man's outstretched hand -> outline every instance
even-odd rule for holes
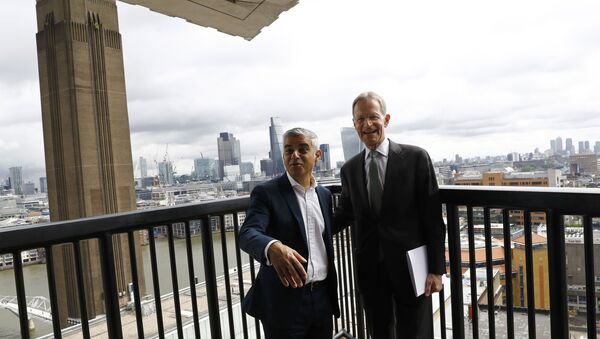
[[[267,253],[269,260],[276,271],[280,280],[285,287],[294,287],[292,288],[302,287],[305,280],[306,280],[307,274],[302,264],[308,262],[300,254],[293,249],[283,244],[279,241],[275,241],[269,248]]]

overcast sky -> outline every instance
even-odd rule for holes
[[[358,92],[374,90],[386,99],[391,119],[386,135],[398,142],[416,144],[427,149],[434,160],[450,159],[457,153],[465,157],[549,149],[549,140],[558,136],[595,142],[600,136],[600,1],[506,1],[494,3],[475,1],[301,0],[298,5],[287,12],[250,42],[141,8],[118,2],[120,29],[122,34],[133,158],[146,157],[150,166],[164,157],[166,147],[180,174],[189,173],[197,156],[217,157],[216,142],[219,132],[231,132],[240,140],[243,161],[257,161],[266,157],[269,149],[268,126],[270,116],[281,116],[285,129],[300,126],[312,129],[319,135],[319,143],[330,143],[333,163],[343,158],[339,127],[352,126],[350,104]],[[34,0],[3,0],[0,29],[0,177],[6,175],[10,166],[23,166],[24,178],[35,180],[44,174],[44,156],[35,41],[36,23]]]

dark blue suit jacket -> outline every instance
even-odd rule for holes
[[[306,259],[308,259],[308,249],[305,228],[297,199],[286,173],[277,178],[259,185],[252,191],[250,202],[244,223],[240,229],[239,240],[240,248],[251,255],[255,259],[261,263],[261,268],[252,287],[248,292],[243,301],[242,308],[245,312],[254,317],[270,323],[277,323],[282,325],[292,318],[302,299],[302,288],[284,287],[272,266],[267,266],[264,250],[266,245],[272,240],[276,239],[295,250]],[[324,219],[325,229],[323,236],[328,258],[327,288],[334,315],[339,317],[339,308],[337,300],[337,281],[335,267],[333,262],[332,229],[332,204],[331,193],[325,188],[318,185],[316,189]]]

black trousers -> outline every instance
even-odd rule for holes
[[[302,300],[293,319],[286,325],[268,323],[263,321],[262,323],[266,339],[331,339],[333,335],[332,308],[327,290],[326,284],[322,282],[316,285],[312,290],[310,285],[304,286]]]
[[[397,295],[393,290],[383,262],[379,262],[377,271],[377,288],[369,291],[362,291],[361,298],[364,306],[367,323],[367,330],[373,339],[428,339],[433,338],[433,323],[431,297],[426,297],[423,295],[417,298],[414,297],[414,291],[408,276],[405,285],[401,288],[408,293]]]

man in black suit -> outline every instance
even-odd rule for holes
[[[339,307],[337,302],[336,275],[333,259],[332,235],[331,230],[332,206],[331,192],[316,184],[312,171],[322,152],[318,149],[317,136],[312,132],[302,128],[293,128],[284,134],[284,154],[285,174],[254,188],[245,220],[239,235],[239,246],[262,265],[252,287],[242,302],[243,311],[261,320],[266,338],[291,338],[330,339],[332,335],[332,315],[339,316]]]
[[[431,293],[440,291],[442,287],[441,275],[445,273],[444,252],[445,227],[442,216],[435,173],[430,159],[426,151],[414,146],[397,144],[385,137],[385,130],[390,120],[383,98],[372,92],[364,92],[355,99],[352,106],[354,126],[366,149],[345,163],[341,170],[342,191],[339,205],[334,214],[334,233],[353,223],[355,228],[354,238],[357,284],[365,310],[368,331],[374,339],[389,338],[433,338],[432,325]],[[428,276],[426,280],[425,295],[416,298],[409,273],[406,252],[422,245],[427,245]]]

